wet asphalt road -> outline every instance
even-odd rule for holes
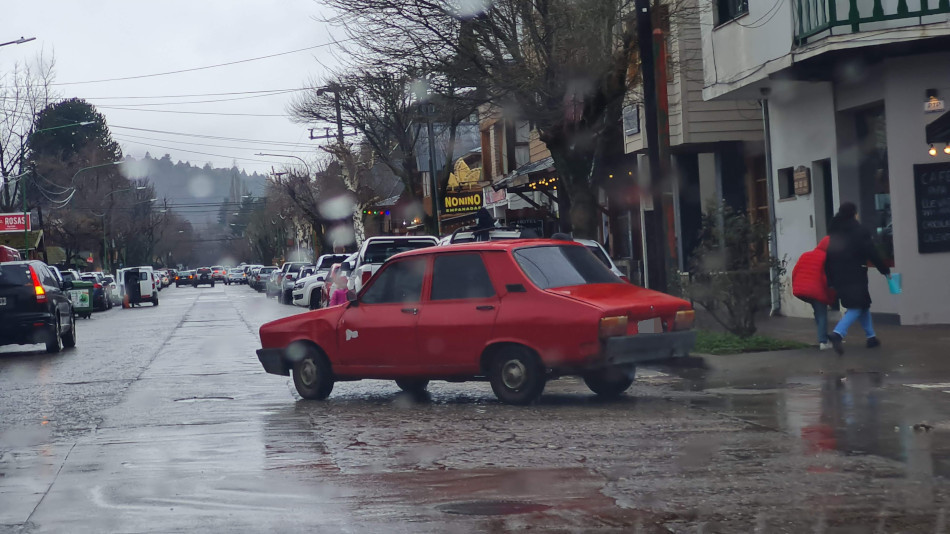
[[[909,373],[872,360],[817,360],[797,366],[786,353],[758,357],[748,366],[723,358],[707,360],[708,369],[644,370],[623,400],[598,403],[578,380],[564,379],[549,384],[539,405],[513,408],[496,402],[487,383],[434,383],[427,398],[413,398],[386,381],[339,383],[327,402],[301,401],[288,378],[264,374],[256,360],[257,328],[266,321],[304,310],[277,304],[243,286],[217,287],[165,289],[158,308],[116,309],[79,321],[78,348],[52,356],[31,347],[0,348],[0,532],[504,532],[525,530],[571,532],[946,532],[950,455],[950,376],[934,372]]]

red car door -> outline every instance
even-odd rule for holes
[[[404,367],[418,360],[418,348],[416,330],[421,304],[422,292],[428,258],[420,257],[411,257],[388,264],[361,294],[357,302],[349,306],[342,316],[337,332],[342,367],[348,372],[357,373],[365,377],[384,378],[404,374],[398,367]]]
[[[478,373],[480,358],[484,348],[490,340],[500,305],[500,300],[487,270],[481,253],[476,252],[444,253],[435,256],[428,296],[420,313],[417,331],[421,355],[428,362],[428,366],[436,372],[470,374]]]

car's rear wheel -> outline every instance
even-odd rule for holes
[[[61,324],[60,319],[57,315],[52,328],[48,333],[48,337],[46,343],[46,353],[59,353],[62,349],[62,345]]]
[[[308,346],[304,348],[304,356],[293,365],[293,379],[296,388],[301,397],[311,400],[324,400],[331,394],[334,385],[331,367],[325,356],[316,349]]]
[[[404,378],[395,380],[396,385],[403,391],[410,393],[420,393],[425,392],[430,381],[427,379],[418,379]]]
[[[75,315],[70,314],[70,330],[67,334],[63,334],[61,337],[63,347],[68,348],[74,348],[76,345],[76,328]]]
[[[159,304],[159,299],[157,293],[154,293],[152,297],[152,302],[153,306],[158,306]]]
[[[545,369],[538,356],[526,348],[513,346],[504,349],[492,358],[489,368],[489,378],[493,391],[498,399],[507,404],[524,405],[532,403],[540,398],[546,383]]]
[[[635,377],[635,367],[606,367],[595,371],[589,372],[583,375],[584,381],[591,391],[603,398],[614,398],[618,397],[632,385]]]

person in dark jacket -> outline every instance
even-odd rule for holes
[[[829,243],[825,267],[829,284],[835,291],[840,299],[842,306],[847,310],[828,338],[838,354],[843,354],[843,339],[854,322],[859,321],[867,336],[867,347],[872,348],[880,345],[873,328],[870,311],[871,299],[868,287],[868,262],[872,263],[884,276],[890,276],[890,269],[883,261],[876,249],[870,233],[858,220],[856,204],[847,202],[842,204],[831,222]]]

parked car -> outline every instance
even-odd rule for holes
[[[275,266],[263,266],[252,271],[253,280],[251,285],[256,291],[263,292],[267,291],[267,283],[274,272],[279,271],[279,268]]]
[[[93,284],[93,306],[95,311],[105,311],[112,308],[112,302],[107,295],[107,291],[102,282],[103,277],[102,273],[96,272],[88,272],[82,274],[81,279]]]
[[[347,262],[346,271],[350,272],[348,287],[355,292],[359,292],[364,284],[368,281],[384,262],[394,255],[403,252],[438,245],[438,239],[431,236],[392,236],[380,237],[376,236],[365,240],[356,255],[355,260]]]
[[[252,273],[254,269],[259,269],[263,267],[263,265],[255,264],[247,264],[242,267],[246,277],[246,284],[251,285],[252,277]]]
[[[267,276],[265,286],[265,293],[268,298],[272,298],[280,295],[281,287],[281,282],[283,278],[283,273],[279,268],[271,272]]]
[[[150,302],[154,306],[158,306],[159,302],[158,289],[154,274],[154,269],[150,266],[139,266],[121,269],[116,273],[120,294],[123,301],[123,305],[134,306],[146,302]]]
[[[319,257],[317,262],[313,267],[313,273],[308,276],[304,276],[296,280],[292,293],[294,305],[316,309],[322,305],[325,284],[332,267],[345,260],[349,256],[344,254],[327,254]],[[302,276],[306,269],[301,272]]]
[[[195,271],[191,270],[183,270],[177,274],[175,282],[176,288],[180,287],[183,285],[193,285],[194,281]]]
[[[112,305],[121,305],[122,300],[114,277],[110,275],[102,276],[102,284],[105,289],[107,297]]]
[[[236,267],[228,270],[225,280],[226,285],[229,285],[233,283],[241,284],[242,283],[246,283],[246,279],[245,274],[243,268]]]
[[[311,264],[308,262],[298,262],[286,262],[281,266],[280,273],[273,283],[274,292],[278,297],[280,302],[284,304],[292,304],[292,292],[294,283],[298,276],[301,270]]]
[[[270,322],[260,328],[262,348],[256,352],[265,372],[292,377],[298,393],[306,399],[324,399],[331,393],[335,380],[390,379],[406,391],[423,391],[431,380],[461,381],[487,378],[497,398],[509,404],[528,404],[539,398],[547,380],[565,375],[580,375],[595,394],[606,397],[619,396],[633,383],[636,365],[687,356],[695,343],[694,311],[685,300],[623,282],[582,245],[571,242],[533,239],[483,242],[411,251],[392,257],[347,305],[335,306]]]
[[[196,288],[200,285],[206,284],[211,286],[213,288],[215,284],[215,280],[213,270],[207,267],[197,268],[192,284]]]
[[[76,328],[72,304],[64,290],[70,288],[71,282],[60,283],[44,263],[37,261],[0,262],[0,345],[45,343],[47,353],[59,352],[63,347],[74,347],[76,343]]]
[[[4,262],[21,261],[22,257],[20,253],[17,249],[4,245],[0,245],[0,262]]]
[[[216,281],[224,281],[226,277],[227,273],[227,268],[223,266],[218,265],[210,267],[212,271],[213,275],[213,279]]]

